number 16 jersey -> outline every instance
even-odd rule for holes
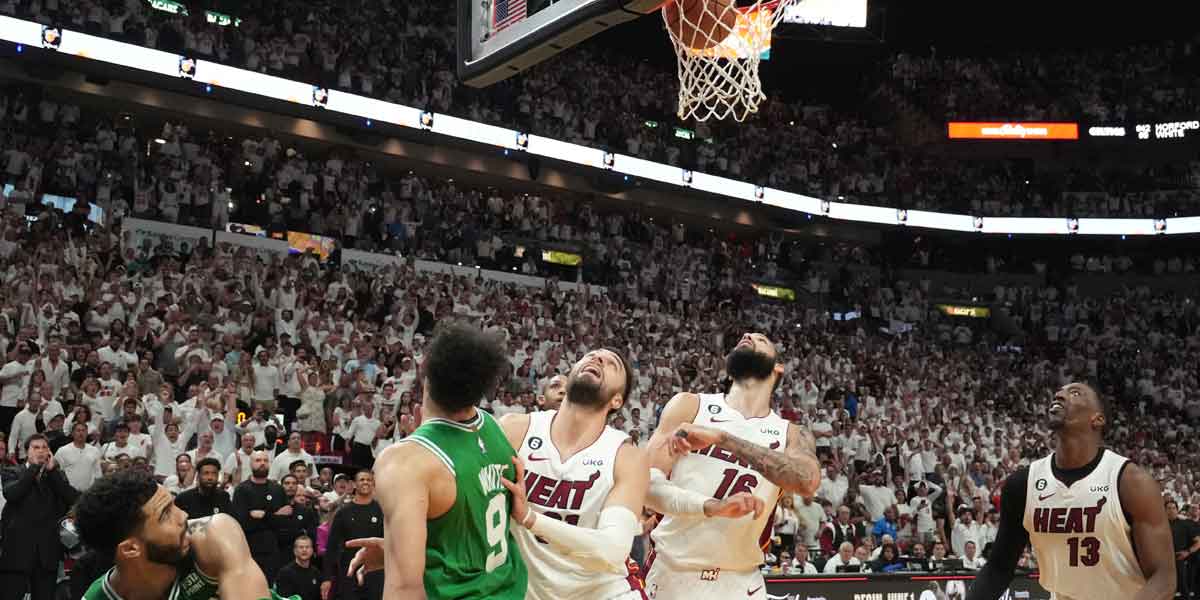
[[[781,489],[735,455],[719,447],[709,446],[680,457],[671,471],[670,480],[678,486],[720,500],[740,492],[749,492],[764,501],[765,508],[757,519],[752,514],[734,519],[718,517],[710,518],[667,515],[652,533],[657,561],[662,561],[670,568],[678,570],[698,570],[719,569],[731,571],[755,571],[764,559],[764,546],[769,544],[775,507],[781,493]],[[773,411],[765,417],[749,419],[726,403],[724,394],[701,394],[694,424],[721,430],[762,447],[781,452],[786,449],[788,422]]]

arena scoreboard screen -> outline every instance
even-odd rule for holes
[[[458,0],[458,76],[469,85],[482,87],[498,82],[527,69],[613,26],[657,11],[660,0],[492,0]]]

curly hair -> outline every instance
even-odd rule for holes
[[[478,404],[480,400],[494,392],[501,375],[509,366],[499,337],[467,324],[459,322],[448,322],[439,326],[428,349],[424,365],[424,372],[428,382],[430,399],[447,412],[456,412]]]
[[[158,484],[151,475],[135,468],[113,473],[98,480],[81,495],[75,506],[75,523],[83,542],[90,548],[103,552],[113,552],[117,545],[124,540],[141,525],[143,519],[142,506],[157,493]]]

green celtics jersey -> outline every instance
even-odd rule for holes
[[[424,583],[428,600],[467,600],[474,599],[523,600],[526,594],[527,572],[508,527],[510,504],[509,496],[499,479],[515,480],[514,451],[500,427],[490,414],[478,410],[476,418],[466,423],[437,418],[428,419],[404,441],[419,444],[437,457],[454,474],[457,490],[455,501],[449,512],[427,523],[426,562]]]
[[[195,563],[194,557],[190,557],[179,569],[175,581],[162,600],[219,600],[218,583],[216,579],[202,572]],[[112,568],[94,581],[85,592],[82,600],[123,600],[109,582],[114,570]],[[283,597],[271,590],[269,599],[265,598],[262,600],[300,600],[299,596]]]
[[[185,561],[186,566],[179,567],[175,581],[167,593],[163,600],[207,600],[219,598],[217,580],[203,573],[195,563],[194,559]],[[115,567],[94,581],[84,594],[83,600],[122,600],[110,583]]]

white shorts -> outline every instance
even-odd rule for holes
[[[672,570],[659,560],[648,572],[646,582],[646,591],[650,600],[768,600],[763,574],[757,570],[738,572],[716,570],[704,571],[687,570],[683,571]]]

